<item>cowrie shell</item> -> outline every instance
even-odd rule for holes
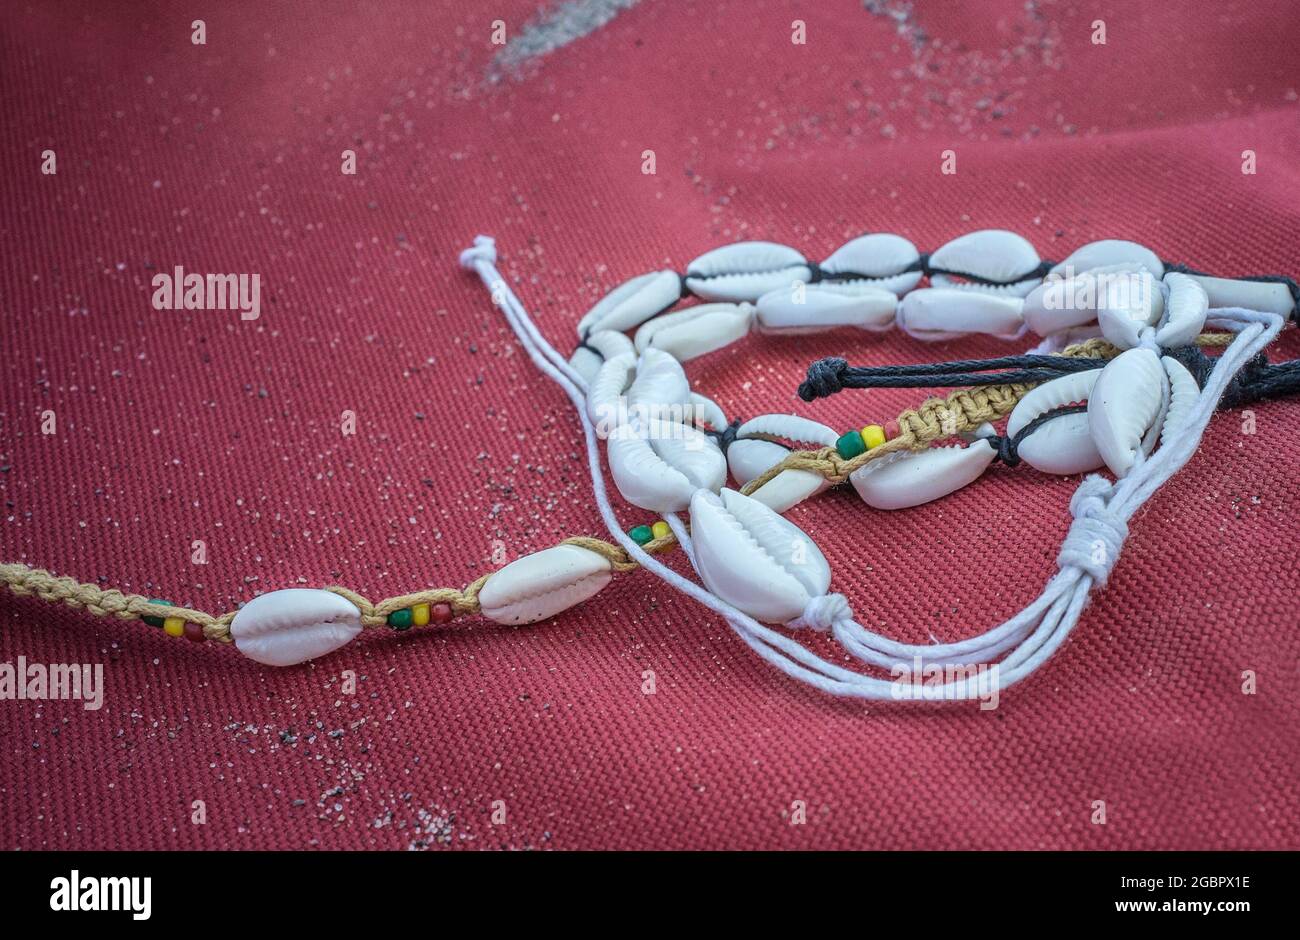
[[[1065,475],[1087,472],[1103,466],[1104,462],[1092,438],[1086,412],[1077,412],[1056,417],[1039,426],[1020,442],[1017,452],[1024,461],[1042,472]],[[1096,369],[1066,375],[1037,386],[1024,396],[1011,413],[1006,429],[1006,436],[1013,437],[1040,416],[1057,408],[1087,400],[1102,370]]]
[[[619,400],[625,393],[631,383],[636,370],[636,357],[632,352],[618,354],[604,362],[593,379],[589,383],[586,400],[588,416],[595,425],[612,425],[618,421]]]
[[[956,275],[971,275],[999,282],[1015,282],[992,285],[963,281],[952,275],[937,273],[931,277],[931,284],[937,288],[959,289],[1001,295],[1023,297],[1035,288],[1042,279],[1035,273],[1041,260],[1031,244],[1018,234],[1003,230],[980,230],[953,239],[931,254],[929,264],[931,268],[952,272]]]
[[[563,544],[517,559],[491,575],[480,590],[478,597],[481,613],[496,622],[504,624],[526,624],[549,618],[595,595],[611,580],[612,569],[608,559],[579,546]]]
[[[681,363],[724,347],[744,337],[750,331],[755,309],[751,304],[716,303],[691,307],[656,317],[642,325],[635,335],[635,347],[639,352],[651,347],[665,350]]]
[[[801,445],[834,446],[838,436],[834,430],[823,424],[795,415],[770,414],[757,417],[739,425],[736,436],[727,453],[733,477],[743,486],[783,460],[791,452],[778,441],[789,441]],[[804,500],[828,488],[829,484],[824,477],[811,471],[791,468],[782,471],[749,495],[779,513],[783,513]]]
[[[693,415],[696,423],[702,422],[715,431],[720,431],[726,427],[728,423],[725,413],[713,400],[693,392],[690,395],[690,403],[693,409]]]
[[[918,339],[933,341],[947,340],[973,333],[982,333],[1013,339],[1021,333],[1023,326],[1021,312],[1022,302],[1019,298],[965,291],[927,288],[913,291],[904,296],[899,303],[897,317],[899,327]]]
[[[960,489],[979,477],[996,456],[996,449],[986,440],[980,439],[963,448],[959,446],[941,447],[915,452],[900,452],[883,457],[868,463],[851,474],[850,481],[864,502],[877,509],[891,510],[913,507],[939,498]]]
[[[757,500],[725,488],[719,494],[700,491],[691,500],[690,515],[695,567],[704,583],[713,594],[757,620],[782,624],[800,617],[811,600],[828,592],[831,575],[829,565],[818,547],[799,528]]]
[[[869,281],[845,281],[785,287],[765,294],[757,300],[757,327],[764,332],[792,334],[818,332],[839,327],[850,326],[871,330],[884,330],[893,325],[898,298],[891,291],[872,286]]]
[[[1191,372],[1178,360],[1168,356],[1163,356],[1161,362],[1169,382],[1170,391],[1168,407],[1160,430],[1160,443],[1163,447],[1168,435],[1183,433],[1182,423],[1196,404],[1201,390]]]
[[[685,405],[691,401],[689,383],[678,360],[669,353],[651,346],[645,349],[636,363],[634,380],[627,391],[628,410],[640,408],[654,412],[674,406]]]
[[[731,477],[742,487],[789,456],[790,450],[782,445],[761,439],[737,439],[728,447],[726,455]]]
[[[1096,320],[1099,293],[1113,277],[1139,273],[1145,269],[1138,264],[1118,264],[1099,268],[1067,278],[1050,276],[1025,297],[1022,315],[1028,327],[1039,336],[1049,336],[1074,327],[1092,323]]]
[[[354,639],[362,631],[361,614],[357,607],[345,598],[332,592],[314,589],[291,588],[259,595],[240,608],[230,625],[230,633],[239,652],[260,663],[276,666],[295,665],[333,652]]]
[[[793,282],[811,280],[811,269],[803,255],[794,249],[771,242],[749,241],[721,247],[698,257],[688,266],[685,284],[691,292],[707,300],[730,301],[754,301],[764,294],[782,288],[788,289]]]
[[[1158,322],[1164,310],[1164,301],[1159,281],[1149,272],[1141,271],[1134,274],[1118,274],[1105,280],[1099,287],[1097,318],[1102,334],[1109,342],[1122,349],[1130,349],[1139,345],[1142,330]]]
[[[658,512],[676,512],[685,510],[697,489],[716,491],[726,482],[727,464],[718,446],[703,433],[686,425],[677,425],[670,429],[666,423],[660,423],[661,434],[649,437],[636,422],[618,426],[607,439],[607,458],[615,484],[623,498],[633,505]]]
[[[1128,349],[1112,360],[1097,379],[1088,402],[1089,427],[1098,451],[1109,468],[1119,478],[1131,468],[1141,450],[1147,452],[1154,446],[1153,428],[1158,433],[1160,419],[1169,402],[1168,378],[1158,356],[1148,348]]]
[[[1169,295],[1165,302],[1165,310],[1155,335],[1156,343],[1165,348],[1175,348],[1192,344],[1203,329],[1208,314],[1209,300],[1204,288],[1196,281],[1187,275],[1172,271],[1163,280],[1169,290]]]
[[[1286,285],[1278,282],[1248,281],[1189,274],[1207,293],[1210,308],[1240,307],[1250,310],[1276,313],[1285,317],[1290,315],[1295,309],[1295,301]]]
[[[1164,265],[1157,255],[1148,248],[1132,241],[1113,239],[1105,239],[1088,243],[1076,250],[1052,268],[1050,274],[1054,276],[1071,276],[1087,272],[1097,268],[1126,264],[1136,265],[1148,271],[1158,278],[1164,275]]]
[[[623,333],[607,330],[601,330],[589,335],[582,345],[577,348],[569,360],[570,364],[587,382],[590,387],[604,362],[618,355],[635,353],[633,343]]]
[[[577,331],[580,338],[601,330],[624,331],[633,328],[671,306],[681,297],[682,285],[679,275],[672,271],[659,271],[635,277],[616,288],[599,301],[578,323]]]
[[[879,233],[865,235],[850,241],[838,249],[820,265],[823,277],[840,284],[860,284],[886,290],[900,296],[915,287],[922,277],[921,270],[906,270],[919,261],[920,255],[914,244],[905,238],[892,234]]]
[[[787,441],[816,444],[820,446],[834,446],[839,437],[832,428],[820,423],[797,415],[777,414],[768,414],[759,416],[744,422],[737,429],[737,438],[754,438],[772,441]]]

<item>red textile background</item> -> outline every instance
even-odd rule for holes
[[[1096,237],[1134,238],[1166,257],[1225,274],[1300,272],[1296,45],[1300,16],[1291,2],[904,3],[644,2],[515,76],[491,83],[493,19],[517,36],[537,4],[503,0],[491,4],[8,4],[0,15],[3,403],[0,409],[0,557],[215,611],[283,586],[344,583],[374,598],[435,585],[462,585],[489,569],[498,539],[513,557],[573,534],[601,534],[568,401],[529,364],[479,284],[454,259],[478,231],[497,236],[503,269],[550,339],[567,351],[580,313],[621,280],[737,239],[774,238],[819,259],[862,231],[898,231],[926,250],[977,227],[1012,228],[1053,259]],[[1299,401],[1261,405],[1248,435],[1240,412],[1219,415],[1196,458],[1137,517],[1122,561],[1059,655],[994,709],[840,702],[800,686],[762,663],[720,622],[642,573],[620,577],[595,601],[544,624],[509,630],[477,619],[400,637],[381,631],[305,668],[270,670],[227,649],[6,595],[0,598],[0,660],[105,664],[106,704],[0,701],[0,842],[4,848],[606,847],[1157,848],[1299,847],[1300,574],[1295,547]],[[1073,482],[1004,468],[944,502],[897,514],[867,510],[848,489],[807,502],[790,515],[818,541],[862,620],[905,640],[957,639],[1000,622],[1034,596],[1051,572]],[[836,334],[794,339],[755,338],[687,366],[693,383],[735,416],[792,410],[843,427],[891,416],[920,395],[855,391],[807,406],[793,392],[810,359],[839,352],[860,363],[921,361],[1007,352],[995,339],[926,346],[902,335]],[[153,310],[150,278],[178,264],[193,272],[259,272],[263,315]],[[203,17],[208,44],[190,44],[190,21]],[[357,151],[357,175],[339,173],[343,149]],[[956,151],[958,173],[940,175],[941,151]],[[193,540],[207,542],[209,564],[191,565]],[[794,18],[807,21],[807,45],[790,43]],[[1241,694],[1245,669],[1258,672],[1258,695]],[[57,175],[39,173],[45,149],[57,152]],[[358,434],[339,433],[344,410],[357,414]],[[645,149],[656,151],[657,175],[640,172]],[[1094,800],[1106,801],[1107,824],[1091,823]],[[642,695],[643,670],[656,673],[657,694]],[[807,805],[807,824],[790,824],[794,801]],[[1258,173],[1241,173],[1246,149],[1257,152]]]

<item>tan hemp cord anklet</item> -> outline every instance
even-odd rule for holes
[[[820,473],[831,485],[844,482],[853,471],[869,462],[902,450],[916,450],[972,430],[984,423],[1005,417],[1033,386],[1016,384],[960,389],[943,398],[930,398],[916,408],[902,411],[897,418],[899,434],[877,447],[846,460],[833,447],[791,452],[785,460],[747,483],[740,491],[748,496],[786,468]],[[51,603],[63,603],[99,616],[144,620],[174,636],[183,636],[196,642],[207,640],[231,643],[230,627],[237,610],[215,615],[139,595],[101,587],[20,564],[0,563],[0,580],[17,596],[34,596]],[[479,593],[489,579],[488,573],[463,588],[436,588],[390,597],[374,603],[349,588],[333,585],[322,589],[348,599],[361,613],[361,624],[367,628],[386,626],[399,630],[448,622],[455,616],[480,614]],[[597,538],[576,535],[558,544],[580,547],[605,559],[613,572],[626,573],[641,567],[621,547]],[[1119,351],[1105,340],[1094,339],[1070,346],[1055,355],[1111,358]],[[671,532],[647,541],[642,547],[652,554],[673,550],[678,541]],[[1231,340],[1231,334],[1207,333],[1198,338],[1199,345],[1220,346]]]

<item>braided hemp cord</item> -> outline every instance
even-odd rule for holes
[[[872,460],[904,450],[919,450],[940,439],[948,438],[1009,414],[1033,385],[1009,384],[956,390],[944,398],[932,398],[898,415],[899,434],[883,444],[846,461],[833,447],[792,452],[782,461],[741,488],[747,496],[785,469],[800,469],[818,473],[834,484],[846,481],[851,473]],[[206,639],[231,643],[230,629],[236,610],[215,615],[189,608],[155,603],[143,596],[89,584],[17,563],[0,563],[0,580],[17,596],[37,596],[48,602],[62,602],[100,616],[114,616],[126,620],[150,617],[175,617],[200,625]],[[477,614],[480,610],[478,594],[491,576],[487,573],[463,588],[435,588],[373,601],[348,588],[336,585],[323,588],[347,599],[359,609],[364,627],[386,626],[388,613],[422,604],[448,604],[457,615]],[[578,536],[563,540],[605,557],[615,572],[629,572],[639,567],[621,547],[597,538]],[[1058,357],[1111,358],[1119,352],[1103,339],[1091,339],[1064,349]],[[678,544],[674,534],[646,542],[644,549],[652,554],[670,550]],[[1205,345],[1218,344],[1207,335],[1197,341]]]

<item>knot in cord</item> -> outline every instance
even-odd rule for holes
[[[497,258],[494,239],[484,235],[479,235],[475,238],[473,247],[463,250],[459,257],[459,262],[462,267],[473,270],[477,262],[482,261],[495,265]]]
[[[801,617],[786,624],[791,628],[810,628],[819,632],[825,632],[838,622],[852,620],[852,611],[847,600],[842,594],[832,593],[812,598],[808,603]]]
[[[1084,571],[1099,585],[1104,585],[1118,558],[1128,532],[1126,521],[1110,509],[1107,501],[1113,490],[1113,485],[1096,474],[1084,479],[1069,502],[1073,520],[1057,559],[1058,567],[1074,566]]]
[[[708,436],[712,437],[724,456],[726,455],[730,446],[737,438],[738,430],[742,422],[738,417],[722,429],[715,431],[705,431]]]
[[[844,371],[849,367],[846,359],[838,357],[827,357],[815,361],[808,367],[806,379],[798,386],[798,393],[801,399],[809,401],[835,394],[843,388],[842,381]]]

